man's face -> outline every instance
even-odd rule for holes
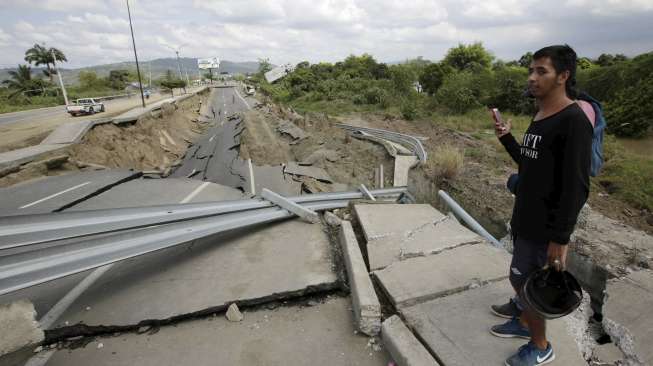
[[[548,57],[543,57],[538,59],[534,59],[531,63],[529,67],[528,87],[531,94],[537,98],[542,98],[559,89],[561,87],[564,92],[565,83],[570,73],[567,71],[557,74],[550,58]]]

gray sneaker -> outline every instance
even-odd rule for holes
[[[520,347],[517,353],[506,360],[505,365],[508,366],[535,366],[547,364],[555,360],[555,356],[551,344],[549,343],[546,350],[541,350],[535,346],[531,341],[529,343]]]
[[[500,317],[509,319],[514,318],[520,318],[522,311],[517,305],[515,301],[511,298],[508,303],[501,305],[491,305],[490,309],[493,314]]]

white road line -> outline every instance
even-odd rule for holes
[[[253,173],[253,169],[252,165],[251,158],[246,161],[248,161],[248,165],[250,180],[250,186],[251,194],[254,195],[255,195],[255,178]]]
[[[237,96],[244,102],[247,107],[248,110],[252,109],[251,108],[245,99],[239,94],[237,89],[234,88],[234,90]]]
[[[98,278],[109,270],[114,265],[111,263],[101,267],[97,268],[80,282],[54,305],[39,321],[40,327],[43,329],[50,329],[59,318],[81,294],[91,286]]]
[[[217,134],[215,134],[209,139],[209,143],[210,142],[215,138]]]
[[[86,185],[92,182],[90,181],[83,183],[54,194],[33,202],[20,207],[18,208],[20,209],[24,209],[45,201],[58,196]]]
[[[212,182],[204,182],[199,186],[192,192],[181,201],[180,203],[187,203],[191,201],[192,199],[211,183]]]

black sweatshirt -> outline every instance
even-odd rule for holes
[[[589,178],[593,129],[592,125],[580,107],[575,102],[552,116],[536,121],[532,121],[525,134],[521,146],[510,133],[503,136],[499,139],[519,167],[519,180],[511,223],[513,234],[532,240],[567,244],[576,223],[577,217],[589,194]]]

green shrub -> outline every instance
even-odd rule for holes
[[[446,77],[442,85],[437,92],[436,97],[440,104],[453,113],[463,114],[468,111],[481,106],[475,93],[474,76],[469,72],[458,72],[450,74]]]
[[[413,120],[417,117],[418,113],[418,110],[416,100],[413,98],[405,98],[402,102],[400,108],[400,112],[402,117],[407,120]]]
[[[644,137],[653,126],[653,73],[645,79],[640,80],[634,85],[618,92],[613,101],[607,103],[605,110],[605,114],[608,126],[608,132],[613,133],[619,136],[630,137]]]

